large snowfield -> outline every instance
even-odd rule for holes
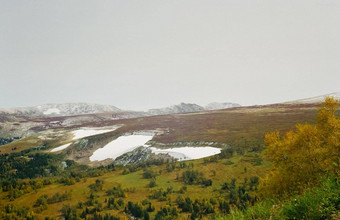
[[[90,136],[101,134],[113,131],[117,129],[119,127],[114,127],[116,128],[107,129],[103,129],[89,128],[85,128],[77,130],[72,131],[72,134],[75,136],[71,139],[75,140]]]
[[[179,160],[180,161],[198,159],[218,154],[221,152],[221,148],[209,147],[181,147],[177,148],[161,149],[151,147],[152,152],[156,154],[167,154]]]
[[[90,157],[90,161],[101,161],[109,158],[114,159],[141,146],[148,147],[156,154],[167,154],[180,161],[198,159],[218,154],[221,152],[221,148],[209,147],[191,147],[187,146],[174,148],[162,149],[147,146],[146,143],[152,139],[154,135],[153,133],[147,133],[137,133],[130,135],[121,136],[109,143],[103,147],[95,151]],[[84,128],[72,131],[73,136],[72,140],[77,140],[86,137],[105,133],[113,131],[119,127],[109,128],[111,129]],[[73,143],[69,143],[58,147],[51,150],[51,152],[55,152],[63,150],[70,146]]]
[[[122,136],[111,142],[102,148],[96,150],[90,158],[89,157],[90,161],[101,161],[110,158],[115,159],[120,156],[135,149],[140,146],[146,146],[145,144],[153,138],[153,135],[128,135],[126,136]]]
[[[109,158],[114,159],[122,155],[135,149],[140,146],[148,147],[146,143],[154,137],[151,135],[134,135],[122,136],[111,142],[102,148],[96,150],[90,158],[89,157],[90,161],[101,161]],[[161,149],[150,147],[153,153],[158,154],[167,154],[179,160],[180,161],[198,159],[218,154],[221,152],[221,148],[209,147],[181,147],[177,148]]]
[[[67,148],[68,147],[73,143],[67,143],[69,144],[65,144],[55,148],[50,151],[51,152],[55,152],[60,151]]]
[[[112,127],[109,129],[88,128],[84,128],[72,131],[73,136],[72,140],[75,140],[91,136],[105,133],[110,132],[115,130],[120,127],[119,126],[113,127]],[[63,150],[70,146],[73,143],[69,143],[55,148],[50,151],[51,152],[55,152]],[[42,136],[38,138],[42,138],[44,136]]]

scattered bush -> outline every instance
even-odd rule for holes
[[[335,178],[326,180],[322,187],[318,187],[307,191],[305,194],[292,199],[288,203],[283,206],[283,214],[289,219],[325,219],[330,218],[332,214],[334,214],[340,210],[340,184],[336,182]]]
[[[150,169],[146,169],[148,168],[144,169],[143,176],[143,178],[148,179],[155,178],[156,177],[156,173],[155,173]]]
[[[148,185],[149,188],[152,188],[157,186],[156,182],[156,178],[152,178],[154,179],[151,179],[149,184]]]
[[[119,184],[118,186],[116,186],[111,189],[106,191],[107,195],[110,196],[112,195],[116,197],[117,198],[125,198],[126,196],[124,191]]]
[[[163,207],[156,213],[155,220],[173,219],[176,219],[177,215],[178,217],[178,212],[176,208],[177,207],[168,206],[164,206],[166,207]]]
[[[89,185],[89,188],[92,190],[98,192],[96,191],[101,191],[103,188],[104,181],[97,179],[95,182],[95,183]]]

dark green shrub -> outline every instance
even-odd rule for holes
[[[303,195],[297,197],[291,200],[283,208],[283,214],[289,219],[323,219],[330,218],[332,214],[337,213],[340,209],[340,185],[335,178],[331,178],[326,180],[322,186],[309,190]]]

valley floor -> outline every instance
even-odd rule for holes
[[[102,170],[98,170],[98,176],[94,177],[73,178],[69,176],[70,182],[62,183],[55,178],[39,178],[35,181],[43,183],[46,179],[50,179],[51,183],[34,190],[17,198],[10,197],[10,192],[3,192],[0,194],[1,202],[0,210],[12,205],[20,209],[25,209],[24,207],[38,219],[43,219],[47,217],[53,217],[60,218],[65,214],[62,210],[65,205],[73,206],[79,215],[86,210],[90,210],[96,208],[98,213],[104,215],[107,213],[122,219],[127,219],[131,214],[125,208],[129,201],[134,203],[138,203],[143,209],[148,207],[149,201],[155,209],[149,213],[152,220],[156,214],[163,207],[171,206],[176,207],[179,219],[186,218],[191,215],[190,211],[181,211],[182,209],[178,207],[178,198],[189,198],[193,202],[196,200],[200,201],[204,200],[212,202],[213,212],[204,215],[204,218],[213,218],[216,214],[220,213],[218,202],[223,200],[229,196],[228,190],[223,189],[223,184],[231,182],[234,177],[237,185],[244,184],[244,180],[247,179],[249,184],[251,178],[260,177],[266,173],[268,165],[263,163],[259,154],[249,152],[244,155],[236,155],[229,159],[209,158],[192,161],[172,163],[167,163],[160,165],[154,165],[144,168],[136,168],[136,170],[128,171],[128,168],[122,168],[114,171]],[[185,183],[183,179],[183,173],[187,171],[198,171],[202,173],[203,177],[212,181],[211,184],[203,185],[200,183]],[[67,194],[65,201],[37,205],[43,196],[51,198],[57,194],[61,195]],[[125,205],[113,209],[108,207],[109,198],[122,199]],[[116,188],[117,192],[121,189],[124,193],[124,197],[114,194],[110,195],[109,190]],[[145,172],[151,172],[151,178],[145,176]],[[94,217],[93,213],[89,212],[87,218]],[[255,190],[250,192],[248,188],[247,189],[252,196],[256,194]],[[155,186],[150,186],[150,183],[155,179]],[[96,183],[100,185],[98,189],[94,188]],[[90,204],[91,196],[93,200]],[[143,206],[143,202],[148,204]]]

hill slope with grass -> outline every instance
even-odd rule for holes
[[[272,184],[267,181],[272,173],[285,168],[281,165],[275,168],[281,156],[269,155],[267,151],[281,145],[280,139],[269,138],[268,134],[274,132],[282,134],[294,130],[295,125],[299,123],[317,127],[320,120],[319,104],[282,104],[246,107],[181,114],[161,115],[126,119],[91,121],[69,127],[61,127],[37,133],[31,136],[0,146],[0,218],[5,219],[125,219],[133,218],[142,219],[270,219],[310,219],[316,217],[331,218],[339,216],[339,186],[337,169],[338,163],[326,160],[324,163],[328,176],[318,176],[313,185],[305,185],[301,188],[283,189],[284,194],[277,195],[264,186]],[[166,155],[160,156],[152,155],[145,160],[127,165],[115,164],[113,160],[106,160],[102,162],[92,162],[88,160],[94,151],[122,136],[136,133],[140,134],[150,132],[155,134],[148,145],[163,148],[176,148],[186,146],[206,146],[210,144],[221,149],[220,154],[195,160],[178,161]],[[334,108],[333,115],[334,126],[332,139],[335,145],[339,132],[336,121],[340,112]],[[105,128],[109,131],[88,136],[76,136],[77,132],[90,129],[97,131]],[[67,149],[56,152],[49,151],[65,143],[72,143]],[[283,150],[279,148],[276,154],[293,159],[287,165],[294,164],[293,155],[279,153]],[[316,135],[306,138],[298,138],[301,147]],[[302,148],[298,155],[306,157],[308,151]],[[320,143],[327,143],[324,138]]]

